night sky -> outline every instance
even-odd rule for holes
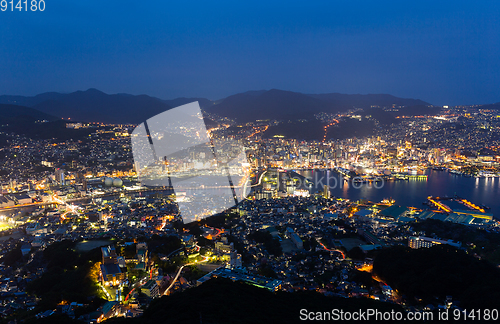
[[[46,0],[45,12],[0,12],[0,94],[34,95],[46,91],[68,92],[96,88],[107,93],[147,94],[165,99],[183,96],[196,96],[217,99],[243,91],[275,88],[306,93],[387,93],[402,97],[418,98],[437,105],[484,104],[500,101],[500,1],[402,1],[276,1],[271,4],[266,1],[210,1]]]

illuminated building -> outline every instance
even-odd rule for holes
[[[219,241],[215,243],[215,251],[218,252],[225,253],[229,253],[233,251],[234,249],[234,245],[232,242],[228,244],[227,240],[228,239],[224,237],[222,242],[219,242]]]
[[[108,286],[115,286],[121,284],[125,278],[125,273],[120,267],[118,262],[118,258],[114,246],[101,247],[102,257],[102,264],[100,265],[101,273],[102,284]]]
[[[55,178],[56,182],[60,185],[65,185],[65,179],[64,170],[57,168],[55,171]]]
[[[151,298],[154,298],[159,296],[159,288],[155,280],[150,280],[147,282],[141,288],[141,292]]]
[[[432,246],[440,244],[445,244],[456,247],[456,248],[460,248],[461,244],[450,240],[446,240],[448,241],[437,239],[420,236],[416,237],[411,235],[408,239],[408,246],[413,249],[418,249],[423,247],[426,248],[432,247]]]
[[[330,198],[330,189],[328,185],[324,185],[322,194],[323,198],[328,199]]]

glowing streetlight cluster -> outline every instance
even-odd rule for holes
[[[339,121],[335,119],[333,119],[333,121],[328,124],[324,126],[324,135],[322,141],[323,142],[325,142],[327,137],[328,128],[339,123]]]

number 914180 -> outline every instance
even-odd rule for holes
[[[3,11],[45,11],[45,1],[43,0],[0,0],[0,10]]]

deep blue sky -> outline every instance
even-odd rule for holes
[[[343,93],[389,93],[397,96],[419,98],[437,105],[476,104],[500,102],[500,1],[365,1],[346,0],[269,2],[213,1],[46,0],[45,12],[0,12],[0,94],[32,95],[48,91],[69,92],[93,87],[109,93],[147,94],[167,99],[182,96],[198,96],[216,99],[243,91],[275,88],[310,93],[338,92]]]

